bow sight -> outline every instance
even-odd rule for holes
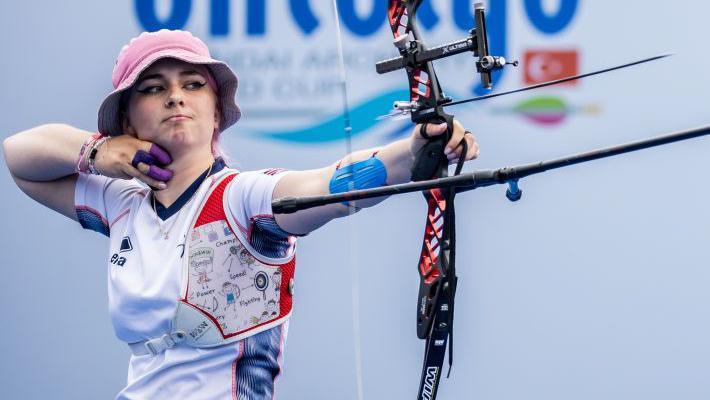
[[[477,59],[475,63],[477,72],[480,74],[483,87],[491,90],[493,86],[492,71],[501,69],[506,65],[518,66],[518,61],[508,62],[503,56],[493,56],[489,54],[485,17],[485,7],[483,3],[474,3],[476,27],[469,31],[469,36],[460,40],[429,49],[424,46],[421,40],[415,39],[409,34],[402,31],[395,33],[394,44],[401,56],[376,63],[376,70],[379,74],[383,74],[405,68],[409,71],[415,70],[432,61],[458,54],[471,51]],[[414,122],[427,119],[430,114],[426,111],[438,106],[443,106],[453,100],[447,97],[436,99],[435,104],[423,104],[417,101],[398,101],[394,103],[393,107],[396,112],[404,114],[412,113]],[[419,76],[417,81],[411,83],[412,89],[417,88],[422,91],[422,97],[429,97],[426,89],[430,81],[432,86],[440,87],[434,76]],[[415,37],[419,37],[415,26],[411,20],[412,33]],[[406,27],[407,21],[400,21],[399,26]],[[408,17],[414,19],[413,11]],[[429,66],[432,70],[434,66]]]

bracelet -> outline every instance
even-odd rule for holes
[[[89,173],[87,161],[87,156],[90,150],[98,139],[101,138],[101,134],[94,134],[85,140],[81,148],[79,153],[75,170],[79,173]]]
[[[101,137],[95,141],[92,146],[88,153],[87,162],[88,169],[91,174],[96,175],[102,175],[95,166],[96,156],[98,152],[99,147],[105,143],[108,137]]]

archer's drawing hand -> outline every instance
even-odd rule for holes
[[[104,144],[99,147],[95,163],[96,167],[101,174],[111,178],[129,179],[136,178],[153,188],[164,189],[167,183],[173,176],[173,171],[164,167],[173,161],[166,150],[154,143],[138,139],[126,134],[109,138]]]
[[[448,159],[451,164],[456,163],[461,155],[463,148],[460,141],[465,140],[467,144],[468,149],[465,157],[465,161],[476,159],[479,155],[480,151],[479,147],[474,135],[469,130],[468,132],[458,120],[454,120],[454,128],[451,140],[447,143],[445,153]],[[414,129],[412,135],[411,153],[416,154],[429,140],[422,134],[421,130],[422,124],[418,124]],[[426,135],[432,138],[446,133],[447,127],[446,123],[440,124],[426,124]]]

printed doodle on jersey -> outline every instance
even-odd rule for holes
[[[225,221],[215,221],[196,228],[197,234],[191,235],[190,251],[188,264],[190,269],[187,297],[188,302],[214,317],[219,323],[224,335],[236,333],[278,317],[278,311],[280,307],[280,295],[281,273],[279,266],[273,266],[261,263],[245,248],[228,227]]]

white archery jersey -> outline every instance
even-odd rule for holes
[[[158,337],[172,330],[178,300],[181,296],[181,279],[187,236],[206,196],[223,177],[237,171],[225,168],[203,181],[190,200],[165,221],[161,221],[154,210],[149,189],[135,181],[80,174],[76,185],[75,205],[82,227],[109,235],[108,274],[109,312],[116,336],[128,344]],[[129,364],[127,385],[116,398],[123,399],[207,399],[232,398],[235,362],[240,353],[240,342],[210,348],[197,348],[186,346],[177,346],[157,355],[132,355]],[[274,187],[283,174],[271,171],[240,172],[225,189],[225,211],[237,226],[232,229],[242,243],[248,243],[248,234],[256,217],[272,217],[271,204]],[[277,261],[286,262],[294,257],[296,239],[290,238],[288,252]],[[281,341],[285,341],[287,322],[281,327],[283,334]]]

